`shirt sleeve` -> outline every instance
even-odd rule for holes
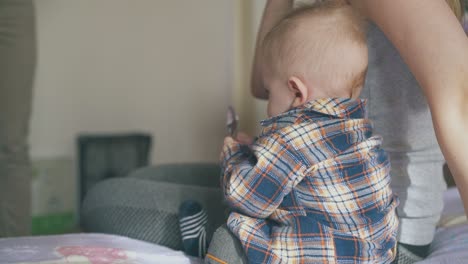
[[[221,162],[223,173],[221,182],[225,198],[231,207],[235,210],[252,217],[261,218],[265,218],[271,215],[276,208],[280,205],[285,195],[289,194],[291,190],[303,177],[303,162],[299,161],[295,151],[291,145],[285,143],[279,135],[275,136],[260,138],[250,148],[235,142],[225,145],[221,154]]]

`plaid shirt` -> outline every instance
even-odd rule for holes
[[[228,220],[228,228],[240,239],[250,263],[390,263],[394,258],[398,221],[395,210],[398,202],[390,187],[390,164],[386,152],[380,148],[381,138],[372,135],[372,125],[366,117],[365,101],[346,99],[319,99],[262,122],[263,130],[260,136],[251,147],[236,143],[226,144],[220,157],[223,169],[222,186],[225,197],[232,210]]]

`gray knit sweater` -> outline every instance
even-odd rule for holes
[[[401,203],[398,209],[400,220],[399,241],[407,244],[422,245],[430,243],[434,237],[435,225],[439,219],[443,204],[442,195],[446,187],[442,174],[443,157],[437,143],[432,124],[430,112],[427,103],[420,87],[397,51],[381,31],[374,25],[370,25],[368,34],[369,56],[369,67],[365,85],[361,96],[368,99],[369,118],[374,122],[374,132],[383,136],[383,147],[390,155],[392,166],[392,186],[395,193],[399,196]]]

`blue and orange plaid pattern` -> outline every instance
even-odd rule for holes
[[[236,142],[224,146],[221,159],[223,169],[222,186],[225,198],[232,210],[228,220],[228,228],[240,239],[250,263],[390,263],[394,258],[398,221],[395,210],[398,202],[390,187],[390,163],[386,153],[381,147],[381,138],[372,135],[372,125],[366,117],[365,100],[340,99],[317,99],[273,118],[262,121],[263,132],[252,146],[241,145]]]

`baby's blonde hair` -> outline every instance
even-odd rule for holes
[[[331,97],[345,89],[360,89],[363,84],[367,68],[367,48],[365,26],[364,20],[356,14],[350,6],[341,2],[329,1],[325,2],[319,2],[311,6],[300,7],[280,21],[265,37],[263,41],[263,66],[270,69],[272,74],[281,78],[287,78],[292,75],[299,76],[312,79],[321,88],[326,89]]]

